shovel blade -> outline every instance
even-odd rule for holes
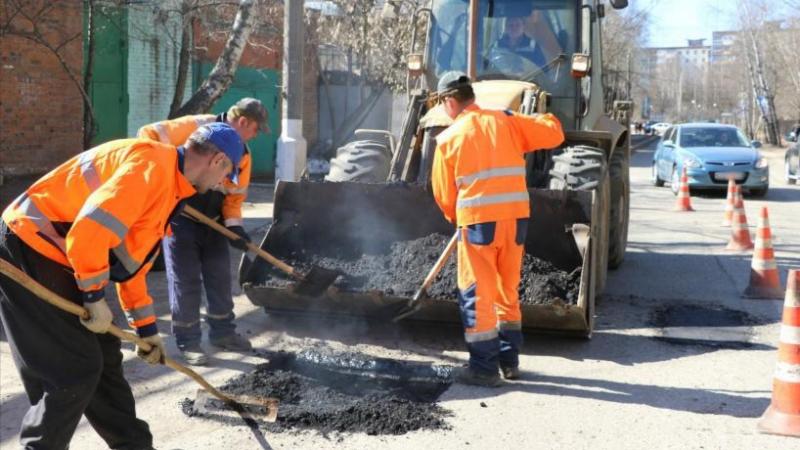
[[[195,410],[202,415],[216,417],[223,417],[251,419],[267,422],[275,422],[277,418],[279,400],[275,398],[252,396],[238,396],[227,394],[233,402],[223,400],[200,388],[197,392],[194,405]]]
[[[324,268],[317,266],[313,266],[309,272],[294,286],[294,292],[298,294],[313,297],[321,296],[336,280],[341,273],[339,271]]]

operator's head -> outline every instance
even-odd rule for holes
[[[515,40],[521,37],[524,33],[524,21],[522,17],[511,17],[506,20],[505,27],[505,34],[510,38]]]
[[[244,152],[244,145],[236,129],[225,123],[214,122],[200,127],[190,135],[185,145],[184,175],[194,186],[198,192],[203,193],[222,182],[226,176],[236,183],[238,175],[238,166]]]
[[[443,74],[440,78],[437,87],[437,93],[440,101],[443,105],[448,116],[454,119],[468,106],[474,102],[475,96],[469,77],[465,73],[458,71],[451,71]]]
[[[244,142],[247,142],[257,136],[258,132],[268,133],[269,131],[267,110],[258,99],[246,97],[241,99],[235,104],[229,108],[226,118],[228,123],[237,131]]]

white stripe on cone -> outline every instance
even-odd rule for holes
[[[789,326],[785,324],[781,326],[780,337],[780,342],[785,344],[800,345],[800,327]]]
[[[800,365],[786,363],[784,362],[777,362],[774,378],[781,381],[789,383],[800,383]]]

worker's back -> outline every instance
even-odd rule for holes
[[[483,110],[473,105],[466,108],[453,124],[437,137],[437,156],[439,163],[452,168],[454,179],[448,181],[443,174],[449,170],[434,170],[434,193],[440,203],[449,203],[444,197],[453,197],[452,189],[458,189],[454,215],[459,225],[528,217],[530,212],[526,185],[524,156],[526,152],[555,147],[563,141],[563,133],[557,119],[549,114],[537,116],[525,116],[506,111]],[[446,212],[449,219],[455,218]]]

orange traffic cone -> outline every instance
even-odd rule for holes
[[[733,179],[729,179],[728,188],[726,200],[726,204],[723,222],[722,221],[722,226],[730,226],[732,222],[733,212],[735,208],[736,200],[737,195],[739,195],[739,188]]]
[[[773,393],[771,403],[762,416],[758,424],[758,430],[766,433],[800,437],[800,270],[793,269],[789,271],[780,336],[777,367],[773,377]]]
[[[726,247],[726,250],[737,251],[742,251],[752,249],[754,246],[751,240],[742,198],[741,196],[737,196],[736,202],[736,206],[734,210],[733,219],[731,226],[731,237]]]
[[[775,259],[771,238],[771,233],[767,207],[762,207],[761,214],[759,218],[754,250],[751,264],[750,281],[742,296],[748,298],[773,299],[780,299],[784,296],[780,284],[779,275]]]
[[[682,173],[679,191],[674,208],[674,211],[694,211],[691,205],[687,171],[684,166]]]

